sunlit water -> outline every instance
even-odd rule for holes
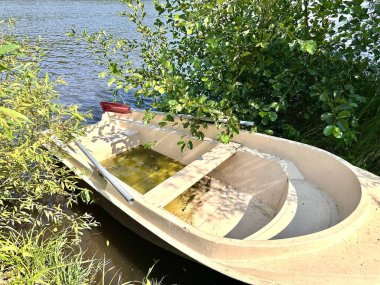
[[[59,87],[62,102],[70,104],[79,104],[82,111],[92,111],[93,119],[90,123],[100,119],[101,112],[98,101],[106,100],[111,98],[104,80],[98,78],[98,74],[102,69],[96,64],[96,60],[92,57],[83,44],[76,43],[65,35],[74,25],[79,32],[85,29],[92,31],[104,29],[117,35],[124,36],[129,38],[138,37],[132,25],[128,24],[128,20],[118,16],[118,12],[124,9],[124,5],[115,0],[0,0],[0,19],[15,18],[17,22],[14,32],[21,38],[26,37],[34,38],[41,35],[44,39],[44,45],[47,49],[47,53],[44,68],[54,77],[61,76],[69,84]],[[151,266],[158,261],[153,271],[153,276],[159,279],[165,276],[163,284],[231,284],[235,282],[203,266],[172,254],[153,245],[137,236],[124,227],[111,217],[97,205],[85,206],[81,205],[75,212],[91,212],[102,226],[84,233],[83,244],[89,256],[95,255],[110,261],[106,267],[116,269],[107,275],[106,285],[117,270],[124,280],[141,280]],[[148,13],[148,21],[154,14],[152,1],[145,1]],[[125,99],[133,106],[134,100],[130,93]],[[117,278],[112,282],[117,285]]]

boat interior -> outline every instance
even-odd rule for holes
[[[142,120],[142,113],[135,112],[127,115],[111,115],[107,112],[98,124],[90,126],[85,137],[80,138],[80,141],[104,167],[121,181],[138,203],[157,208],[171,216],[173,221],[179,220],[206,233],[230,239],[247,240],[262,240],[290,238],[310,234],[332,227],[341,221],[353,211],[360,199],[360,195],[356,194],[350,199],[337,195],[336,183],[309,178],[314,171],[312,158],[307,162],[297,159],[292,160],[272,152],[265,152],[265,143],[258,144],[258,149],[244,143],[244,137],[228,144],[220,144],[210,136],[201,141],[188,135],[186,131],[177,126],[160,127],[154,122],[146,125]],[[70,146],[69,154],[81,165],[75,166],[85,173],[90,173],[93,167],[75,146]],[[182,151],[177,142],[181,140],[192,141],[193,148]],[[349,183],[352,193],[359,193],[358,184]],[[299,164],[307,165],[305,174]],[[343,184],[338,187],[347,187]]]

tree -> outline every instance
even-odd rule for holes
[[[318,131],[319,135],[336,138],[339,145],[350,144],[356,140],[359,133],[359,112],[368,100],[379,95],[379,43],[380,5],[377,0],[363,1],[328,1],[300,0],[296,1],[274,0],[255,1],[239,0],[154,1],[158,16],[153,25],[147,25],[143,1],[122,0],[130,9],[121,13],[133,23],[141,37],[137,40],[127,39],[116,39],[104,31],[84,37],[108,69],[100,74],[108,79],[108,84],[116,93],[122,90],[133,95],[141,102],[148,101],[152,109],[164,111],[167,115],[161,125],[171,122],[174,114],[190,114],[194,116],[193,120],[184,119],[183,123],[193,135],[203,138],[199,131],[200,119],[207,117],[217,124],[220,119],[226,119],[226,128],[221,130],[219,138],[222,142],[228,142],[233,135],[239,132],[239,120],[255,121],[254,130],[300,140],[308,136],[310,129]],[[150,120],[154,115],[147,110],[146,120]]]

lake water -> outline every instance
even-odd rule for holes
[[[0,0],[0,19],[15,18],[17,22],[14,32],[17,36],[34,38],[40,35],[44,38],[44,44],[47,49],[47,56],[43,68],[55,76],[61,76],[69,85],[59,87],[62,102],[70,104],[79,104],[82,111],[92,111],[93,117],[92,122],[99,120],[101,115],[101,110],[98,102],[102,100],[109,100],[113,97],[108,93],[105,81],[98,78],[97,74],[101,69],[83,44],[76,43],[70,38],[65,35],[74,25],[79,32],[86,28],[90,31],[106,30],[120,36],[130,37],[137,37],[136,33],[125,17],[119,17],[118,13],[126,6],[115,0]],[[141,280],[151,266],[158,261],[151,275],[159,279],[165,276],[163,284],[235,284],[236,282],[203,266],[172,254],[153,245],[138,237],[120,224],[96,205],[88,206],[82,206],[76,212],[82,212],[86,211],[92,213],[102,226],[92,231],[86,231],[83,240],[83,245],[88,248],[88,253],[109,260],[108,267],[115,267],[114,271],[107,275],[108,283],[117,270],[124,280]],[[145,1],[149,20],[154,13],[152,1]],[[125,100],[132,105],[134,104],[133,95],[126,95]],[[119,283],[115,278],[112,284]]]
[[[101,110],[99,106],[99,100],[113,100],[112,95],[107,92],[106,80],[98,78],[98,73],[103,69],[97,65],[96,60],[86,48],[84,43],[75,43],[73,39],[65,35],[73,26],[79,33],[85,29],[91,32],[95,32],[103,29],[117,36],[124,36],[130,38],[138,37],[133,25],[129,24],[127,17],[121,17],[117,14],[125,9],[125,5],[116,0],[11,0],[0,0],[0,19],[14,18],[17,24],[13,31],[17,36],[35,38],[42,35],[44,46],[48,50],[43,68],[50,73],[52,77],[61,77],[69,84],[57,87],[61,94],[61,101],[70,104],[79,104],[81,111],[91,111],[94,118],[88,122],[91,123],[100,120]],[[148,23],[155,14],[151,1],[145,1],[148,13],[147,19]],[[124,99],[134,106],[134,98],[132,93]]]

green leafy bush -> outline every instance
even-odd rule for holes
[[[103,31],[97,34],[87,36],[87,40],[104,60],[109,69],[100,75],[109,77],[108,84],[117,90],[132,91],[141,102],[148,98],[154,101],[152,107],[167,112],[171,115],[180,113],[191,114],[197,119],[207,116],[215,121],[226,119],[227,129],[221,133],[220,139],[225,142],[239,130],[239,120],[255,121],[257,131],[284,136],[299,133],[303,126],[322,127],[324,135],[334,137],[347,143],[356,142],[359,124],[358,110],[363,106],[368,96],[372,97],[377,90],[379,52],[379,4],[375,1],[289,1],[277,0],[255,1],[238,0],[220,1],[155,1],[155,7],[159,15],[152,26],[145,23],[146,12],[142,1],[123,0],[130,9],[121,14],[128,16],[140,34],[141,40],[117,39]],[[195,120],[186,123],[194,135],[200,136]],[[135,63],[132,58],[136,53],[140,56]]]
[[[70,204],[76,202],[79,196],[88,197],[88,190],[78,188],[76,177],[65,168],[60,165],[52,143],[52,134],[65,142],[69,141],[73,135],[81,133],[81,122],[86,118],[78,112],[76,106],[64,106],[58,103],[58,95],[54,88],[59,81],[50,80],[48,74],[41,78],[40,64],[44,52],[36,45],[17,41],[10,35],[1,35],[0,48],[0,283],[13,284],[85,284],[93,279],[92,273],[96,270],[96,261],[85,261],[79,247],[79,243],[82,230],[95,224],[88,214],[79,216],[66,211]]]
[[[34,219],[26,213],[37,210],[48,211],[47,217],[58,220],[64,216],[59,206],[46,207],[38,201],[48,196],[61,195],[68,197],[70,203],[76,199],[76,179],[67,169],[60,167],[52,147],[46,148],[47,144],[52,146],[52,134],[64,141],[70,140],[73,134],[81,133],[80,122],[85,119],[77,110],[77,106],[64,106],[57,103],[58,95],[54,89],[56,83],[50,80],[47,73],[44,78],[40,77],[40,63],[41,49],[26,44],[14,43],[12,38],[0,46],[0,51],[7,51],[0,55],[2,69],[0,75],[0,203],[1,210],[0,224],[8,224],[8,217],[12,215],[23,217],[23,223]]]
[[[355,162],[355,146],[346,147],[363,139],[367,146],[372,133],[365,124],[377,118],[378,112],[371,106],[380,95],[379,74],[380,51],[379,47],[380,5],[377,1],[329,1],[299,0],[295,1],[275,0],[254,1],[238,0],[155,1],[157,16],[153,25],[147,23],[143,1],[123,0],[129,8],[120,14],[129,18],[128,24],[134,23],[140,39],[118,39],[104,31],[89,35],[84,32],[83,36],[107,69],[99,75],[108,79],[108,85],[117,94],[119,90],[134,94],[138,102],[149,102],[152,108],[166,112],[167,115],[161,125],[172,122],[174,114],[190,114],[194,116],[193,120],[183,119],[183,124],[194,135],[202,139],[203,135],[199,130],[201,118],[208,117],[218,125],[222,118],[226,128],[220,129],[219,140],[225,143],[240,130],[239,120],[255,121],[253,130],[314,144],[336,152]],[[371,144],[371,153],[380,151],[376,145]],[[150,121],[154,116],[147,111],[146,120]],[[368,155],[360,161],[368,160]]]

